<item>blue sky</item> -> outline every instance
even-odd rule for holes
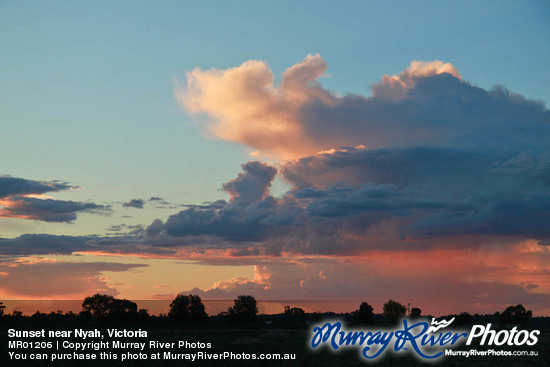
[[[75,221],[58,223],[12,218],[0,218],[0,238],[13,238],[26,234],[78,235],[106,235],[112,225],[149,225],[158,217],[163,221],[183,209],[182,204],[199,204],[240,195],[238,189],[222,191],[222,183],[235,179],[256,148],[209,135],[202,126],[209,116],[191,113],[178,103],[175,93],[176,85],[186,85],[186,74],[197,68],[203,71],[235,68],[249,60],[259,60],[269,64],[277,84],[286,69],[302,61],[308,55],[320,54],[328,67],[319,81],[324,89],[339,97],[350,94],[370,96],[372,85],[381,81],[382,75],[398,75],[414,60],[426,61],[439,60],[453,65],[465,81],[487,90],[498,84],[527,98],[550,103],[550,46],[550,4],[546,1],[348,1],[339,3],[332,1],[272,2],[228,1],[0,1],[0,109],[1,115],[0,174],[36,181],[60,180],[78,188],[50,193],[55,199],[94,203],[111,207],[111,212],[102,214],[82,212]],[[251,267],[259,263],[249,262],[245,271],[242,264],[235,265],[234,276],[251,277]],[[290,187],[277,178],[272,188],[280,196]],[[133,199],[144,199],[144,209],[122,206]],[[229,277],[225,269],[207,279],[221,281]],[[160,196],[169,203],[160,207],[149,199]],[[177,292],[177,284],[171,284],[170,292]]]

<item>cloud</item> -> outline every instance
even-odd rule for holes
[[[123,207],[143,209],[145,203],[143,199],[133,199],[128,202],[123,203]]]
[[[473,148],[483,145],[486,150],[515,150],[518,155],[526,143],[537,152],[546,148],[550,137],[548,125],[549,113],[541,102],[531,101],[500,86],[487,90],[472,85],[462,79],[454,65],[440,61],[425,62],[413,61],[408,68],[397,75],[383,75],[381,82],[373,84],[370,96],[354,95],[338,96],[322,87],[318,81],[328,66],[319,55],[308,55],[304,61],[289,68],[284,72],[279,85],[274,85],[274,76],[265,62],[251,60],[235,68],[224,70],[194,70],[187,74],[187,85],[177,87],[175,96],[190,113],[208,115],[206,129],[213,136],[243,144],[261,152],[285,159],[300,158],[339,147],[364,145],[369,149],[439,146]]]
[[[9,176],[0,176],[0,198],[10,197],[11,196],[35,194],[43,194],[49,192],[57,192],[77,188],[76,186],[72,186],[65,182],[53,181],[48,182],[46,181],[38,181],[28,180],[21,178],[17,178]]]
[[[164,226],[167,234],[174,236],[195,236],[199,235],[212,236],[219,236],[233,241],[252,240],[261,240],[265,230],[265,224],[260,221],[274,211],[275,200],[269,193],[269,188],[276,173],[276,168],[257,162],[249,162],[242,165],[244,172],[239,174],[237,178],[224,184],[223,188],[231,197],[229,201],[222,206],[217,202],[212,206],[204,208],[192,207],[169,217]]]
[[[146,231],[147,235],[152,237],[155,236],[161,232],[163,228],[163,222],[159,219],[155,219],[146,229]]]
[[[508,305],[522,303],[537,310],[543,310],[550,299],[549,294],[534,292],[527,286],[515,284],[510,276],[515,263],[509,263],[507,268],[495,263],[507,258],[507,254],[503,253],[493,254],[493,259],[488,261],[478,257],[473,258],[470,253],[452,250],[420,255],[413,253],[402,253],[396,256],[388,256],[383,253],[374,253],[366,257],[346,258],[336,262],[303,263],[298,259],[292,263],[285,263],[261,265],[255,267],[255,275],[253,279],[239,277],[217,282],[209,289],[204,290],[197,288],[181,292],[187,294],[198,294],[205,299],[231,299],[243,294],[250,294],[261,300],[273,299],[300,300],[329,300],[356,299],[358,303],[364,300],[374,305],[380,313],[384,302],[391,298],[395,298],[404,303],[410,302],[416,307],[421,307],[424,313],[432,313],[436,315],[467,310],[482,313],[503,309]],[[523,275],[548,286],[543,276],[533,273]],[[544,261],[539,261],[536,266],[543,268]]]
[[[7,257],[23,257],[31,255],[68,255],[76,253],[104,254],[108,253],[118,255],[125,254],[146,257],[150,256],[163,257],[174,257],[177,253],[169,247],[189,245],[186,240],[181,238],[179,242],[162,236],[154,237],[145,236],[141,226],[120,226],[121,229],[127,228],[131,229],[130,233],[114,236],[71,236],[40,234],[25,234],[15,238],[0,238],[0,255]]]
[[[65,182],[53,181],[35,181],[7,176],[0,176],[0,217],[38,220],[48,222],[71,222],[77,219],[77,213],[83,212],[104,214],[110,212],[110,207],[89,202],[76,202],[72,201],[56,200],[43,194],[47,193],[79,188],[76,186],[72,186]]]
[[[523,235],[541,239],[550,236],[550,232],[545,224],[550,218],[545,208],[550,202],[548,174],[550,169],[545,156],[533,156],[530,162],[519,169],[510,169],[510,160],[517,161],[518,157],[510,159],[508,155],[450,148],[415,147],[403,149],[383,150],[370,150],[349,148],[343,151],[306,158],[285,164],[282,170],[284,175],[293,186],[292,195],[298,200],[308,202],[308,214],[320,217],[353,217],[362,213],[375,212],[379,220],[386,218],[408,218],[411,223],[401,229],[407,236],[472,234],[513,235]]]
[[[115,234],[122,235],[138,235],[142,233],[143,233],[144,229],[142,225],[132,225],[120,224],[118,225],[113,225],[107,229],[107,231],[117,233]]]
[[[171,204],[165,200],[161,197],[155,196],[151,197],[150,197],[149,201],[159,203],[157,204],[168,205]]]
[[[253,161],[242,165],[243,173],[240,173],[235,179],[223,184],[223,189],[231,195],[230,204],[246,205],[258,202],[264,199],[269,193],[269,189],[277,171],[275,168],[262,163]]]
[[[220,209],[226,206],[227,205],[227,201],[222,199],[211,202],[205,202],[201,205],[193,204],[183,204],[180,206],[187,208],[209,209]]]
[[[439,60],[430,62],[413,61],[408,68],[397,75],[390,76],[384,75],[381,82],[372,86],[372,92],[373,96],[394,101],[398,101],[406,98],[409,91],[414,89],[419,79],[425,78],[446,73],[461,81],[463,79],[457,69],[451,63],[444,63]]]
[[[274,153],[288,158],[295,153],[306,154],[316,149],[313,141],[307,137],[296,118],[302,106],[310,99],[319,98],[329,103],[335,98],[317,85],[315,80],[323,74],[327,66],[319,55],[307,57],[305,61],[288,69],[283,76],[283,81],[279,87],[273,86],[273,74],[265,62],[251,60],[235,68],[224,70],[213,70],[203,71],[198,68],[187,74],[187,85],[178,87],[175,92],[176,97],[186,109],[193,113],[205,113],[213,118],[207,127],[209,133],[220,138],[238,142],[269,153]],[[291,146],[294,152],[288,151]]]
[[[17,262],[9,263],[0,263],[0,272],[6,273],[0,285],[0,292],[9,298],[22,299],[36,298],[51,299],[80,299],[98,292],[115,296],[120,293],[101,273],[106,272],[123,272],[145,267],[145,264],[128,264],[97,262],[62,262],[39,258],[28,258]]]
[[[90,248],[88,242],[93,238],[86,236],[63,236],[43,234],[25,234],[13,239],[0,238],[0,254],[8,256],[40,255],[51,254],[72,254],[73,252],[85,250]]]
[[[168,218],[165,224],[158,219],[146,231],[151,237],[162,232],[169,237],[183,238],[177,244],[220,247],[245,255],[263,254],[278,255],[282,253],[336,255],[358,254],[372,250],[399,251],[413,247],[426,250],[436,247],[475,247],[480,239],[499,238],[505,247],[505,236],[543,241],[550,236],[547,224],[550,218],[546,209],[550,202],[544,166],[535,160],[529,167],[522,167],[521,172],[510,170],[509,160],[498,155],[452,149],[419,147],[389,150],[370,150],[353,148],[305,158],[281,165],[282,174],[291,184],[291,190],[277,199],[269,194],[270,183],[276,172],[275,168],[258,162],[250,162],[242,166],[245,172],[222,186],[232,196],[228,203],[215,207],[192,207]]]
[[[77,219],[77,212],[100,213],[106,213],[110,211],[109,206],[100,205],[90,202],[79,202],[48,199],[40,199],[32,197],[11,197],[9,198],[0,200],[0,217],[15,218],[38,220],[48,222],[71,222]]]

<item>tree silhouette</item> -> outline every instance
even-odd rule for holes
[[[475,320],[474,321],[474,317],[469,313],[467,312],[463,312],[458,315],[455,316],[455,319],[454,324],[458,326],[462,326],[473,325]]]
[[[398,302],[390,299],[384,304],[383,309],[383,314],[386,319],[392,324],[396,324],[399,319],[404,316],[406,311],[406,307]]]
[[[0,303],[0,318],[4,313],[4,311],[6,307],[1,301]]]
[[[500,314],[500,320],[502,325],[513,324],[520,324],[524,326],[529,322],[532,316],[532,312],[525,309],[523,305],[519,304],[515,306],[510,306],[506,308],[507,309]]]
[[[228,314],[229,320],[234,321],[252,321],[256,319],[258,311],[257,306],[257,302],[253,296],[246,295],[242,295],[233,301],[235,306],[228,308]]]
[[[88,314],[94,318],[103,319],[110,318],[120,320],[129,320],[137,318],[137,304],[131,301],[122,299],[117,299],[112,296],[99,294],[95,294],[94,296],[86,297],[82,304],[84,314]]]
[[[421,315],[421,309],[416,307],[415,307],[411,309],[410,318],[419,318]]]
[[[132,320],[137,319],[137,304],[131,301],[123,299],[114,299],[109,315],[112,318],[118,320]]]
[[[194,323],[203,321],[207,319],[208,317],[205,311],[205,308],[200,297],[197,295],[179,295],[170,303],[170,310],[168,316],[173,319],[178,321],[185,322],[192,322]]]
[[[352,313],[353,316],[356,322],[356,323],[364,325],[374,325],[374,316],[373,307],[367,303],[365,302],[364,302],[360,304],[359,308]]]
[[[144,320],[150,317],[150,316],[147,309],[139,309],[137,315],[139,320]]]
[[[284,314],[291,317],[295,317],[301,322],[305,322],[305,312],[302,308],[294,307],[290,308],[288,305],[284,307]]]
[[[104,318],[109,315],[112,304],[114,301],[114,297],[107,295],[96,294],[85,298],[82,304],[83,311],[89,313],[92,317],[99,318]]]

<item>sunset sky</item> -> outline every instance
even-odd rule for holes
[[[215,1],[0,1],[0,299],[80,299],[98,292],[129,299],[171,299],[180,292],[198,294],[204,299],[230,299],[247,293],[261,300],[353,300],[370,302],[378,313],[389,297],[432,314],[496,312],[520,302],[537,315],[550,315],[550,86],[550,4],[546,1],[345,1],[316,1],[297,2]]]

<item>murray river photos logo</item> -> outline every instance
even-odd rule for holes
[[[437,360],[448,353],[444,351],[463,344],[469,345],[476,340],[480,345],[493,346],[532,346],[537,343],[540,331],[536,330],[529,331],[525,330],[518,330],[516,326],[510,330],[492,330],[491,324],[483,325],[474,325],[470,331],[450,329],[454,319],[438,321],[432,319],[431,325],[427,321],[413,322],[402,318],[402,324],[392,329],[374,330],[346,330],[340,321],[326,322],[323,326],[313,326],[310,347],[314,349],[325,346],[332,350],[337,351],[347,348],[358,348],[362,357],[368,360],[375,360],[388,352],[397,353],[411,353],[422,360]]]

